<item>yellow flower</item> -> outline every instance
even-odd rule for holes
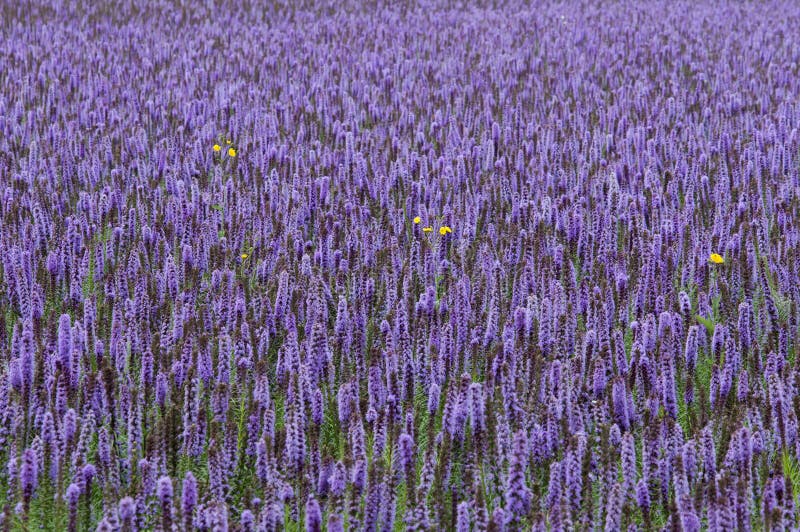
[[[227,145],[229,145],[233,142],[229,139],[227,139],[226,142]]]
[[[431,227],[424,227],[422,231],[428,233],[433,231],[433,228]]]
[[[448,226],[441,226],[439,230],[439,234],[443,236],[447,234],[452,232],[451,228]]]
[[[213,149],[215,152],[219,152],[221,149],[220,145],[216,144],[214,144]]]
[[[231,157],[235,157],[236,155],[236,150],[233,148],[229,148],[228,151],[228,155]]]
[[[415,224],[419,224],[421,222],[421,218],[419,216],[415,216],[417,217],[413,218],[413,223]]]
[[[720,255],[716,253],[712,253],[710,256],[710,261],[716,264],[723,264],[724,262],[724,258]]]
[[[242,260],[244,260],[248,258],[248,254],[244,253],[243,252],[240,256]]]

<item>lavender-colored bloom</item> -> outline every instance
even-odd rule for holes
[[[68,506],[68,528],[70,532],[73,532],[77,530],[77,523],[78,505],[81,492],[79,487],[73,483],[67,487],[64,497]]]
[[[799,5],[779,0],[767,10],[754,3],[544,3],[510,0],[472,10],[433,0],[400,15],[392,8],[330,10],[326,3],[234,3],[224,9],[157,1],[143,15],[137,3],[96,1],[84,18],[69,16],[59,3],[33,0],[3,10],[3,80],[0,93],[0,426],[6,528],[52,526],[45,494],[64,497],[64,527],[78,529],[278,530],[291,525],[384,532],[393,528],[517,530],[793,528],[798,508],[786,470],[800,454],[795,355],[800,319],[798,189],[800,174],[797,55]],[[734,61],[719,54],[741,43]]]
[[[477,433],[482,432],[485,428],[485,407],[483,393],[483,386],[478,383],[474,383],[470,386],[469,393],[469,414],[471,426],[473,433]]]
[[[217,502],[206,506],[199,518],[205,529],[212,530],[217,530],[221,532],[227,532],[228,528],[228,516],[226,506]]]
[[[363,460],[358,460],[353,466],[351,472],[351,482],[354,488],[359,491],[363,490],[366,483],[366,465]]]
[[[327,522],[327,532],[344,532],[344,525],[341,517],[337,514],[329,514]]]
[[[64,314],[59,318],[58,333],[58,362],[63,372],[68,375],[71,373],[70,368],[72,345],[72,337],[71,318],[68,314]]]
[[[511,455],[508,478],[505,493],[505,510],[517,518],[526,515],[530,509],[531,501],[531,492],[527,485],[525,475],[528,451],[527,446],[527,439],[524,432],[519,431],[514,435],[513,448]]]
[[[691,313],[691,301],[689,295],[685,291],[681,291],[678,295],[679,303],[680,310],[684,317],[689,317]]]
[[[341,497],[343,495],[346,488],[347,476],[346,468],[342,462],[337,462],[334,467],[329,480],[330,490],[333,495]]]
[[[506,519],[505,512],[502,508],[498,507],[494,511],[491,518],[490,525],[490,530],[497,532],[504,532],[506,529]]]
[[[254,529],[255,517],[251,511],[247,509],[242,511],[240,518],[240,524],[243,532],[252,532]]]
[[[607,503],[605,523],[605,530],[611,532],[609,531],[619,530],[620,528],[621,517],[624,501],[623,489],[619,483],[614,483],[608,496]]]
[[[624,381],[616,378],[612,386],[612,400],[614,411],[614,417],[617,423],[623,430],[627,430],[630,426],[631,419],[630,418],[628,396]]]
[[[635,443],[633,436],[629,433],[625,433],[622,439],[621,452],[622,477],[622,489],[623,495],[626,499],[634,494],[634,489],[637,476]]]
[[[468,502],[464,501],[459,504],[457,508],[457,512],[456,529],[457,532],[469,532],[471,529],[471,525],[470,506]]]
[[[595,365],[593,383],[593,387],[592,389],[596,397],[602,397],[607,383],[606,376],[606,371],[605,366],[602,360],[598,360]]]
[[[563,481],[564,477],[563,463],[557,461],[550,464],[549,480],[547,492],[547,501],[546,505],[553,513],[558,513],[561,502],[564,496],[564,485]]]
[[[400,461],[400,466],[402,470],[407,470],[413,466],[414,454],[414,442],[410,435],[404,433],[400,435],[398,442],[398,451],[399,449],[398,457]]]
[[[38,463],[36,455],[33,449],[28,449],[22,453],[22,463],[20,471],[20,483],[23,495],[26,513],[29,503],[37,486],[38,480]]]
[[[651,505],[651,501],[646,479],[642,478],[637,482],[636,487],[636,500],[638,505],[640,509],[645,512],[649,511]]]
[[[686,364],[690,369],[694,368],[696,363],[698,351],[698,329],[696,325],[689,327],[684,354]]]
[[[752,319],[752,307],[748,302],[744,302],[739,305],[738,327],[741,346],[744,351],[748,351],[753,344]]]
[[[320,532],[322,529],[322,513],[318,502],[312,497],[307,501],[305,509],[305,528],[306,532]]]
[[[350,416],[351,398],[349,385],[345,385],[340,388],[337,396],[339,420],[343,425],[347,425]]]
[[[427,406],[429,414],[435,414],[439,407],[440,395],[440,390],[439,386],[434,382],[430,387],[428,391],[428,397]]]
[[[120,499],[118,507],[118,515],[124,527],[130,528],[135,514],[135,502],[133,498],[127,496]]]
[[[96,477],[97,473],[96,467],[92,464],[86,464],[81,471],[81,479],[85,487],[86,485],[86,491],[90,492],[92,480]]]
[[[181,498],[181,510],[185,526],[191,523],[193,511],[197,505],[198,500],[197,483],[195,478],[191,471],[188,471],[183,480]]]
[[[156,493],[161,505],[162,523],[163,530],[170,530],[172,521],[172,509],[173,489],[172,480],[167,476],[163,476],[158,479],[156,489]]]

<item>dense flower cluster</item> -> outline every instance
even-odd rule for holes
[[[0,7],[0,527],[5,530],[431,530],[679,530],[790,529],[800,526],[800,370],[797,362],[800,301],[800,4],[572,2],[531,6],[513,1],[471,6],[443,2],[395,7],[342,3],[84,2],[37,0]]]

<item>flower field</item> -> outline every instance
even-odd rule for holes
[[[236,2],[30,0],[0,8],[0,531],[324,531],[797,530],[800,520],[800,6],[795,2],[476,2]]]

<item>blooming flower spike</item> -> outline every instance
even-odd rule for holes
[[[454,530],[796,530],[800,521],[797,379],[800,255],[800,75],[800,1],[774,0],[766,10],[756,2],[585,2],[481,2],[501,6],[393,15],[393,8],[329,10],[324,2],[307,2],[301,17],[272,16],[266,32],[261,1],[184,13],[183,2],[159,1],[157,16],[141,17],[139,3],[93,0],[102,16],[61,18],[52,39],[35,30],[53,18],[46,10],[6,9],[0,87],[0,492],[0,529],[19,530],[185,530]],[[140,53],[131,53],[130,40],[146,34]]]

